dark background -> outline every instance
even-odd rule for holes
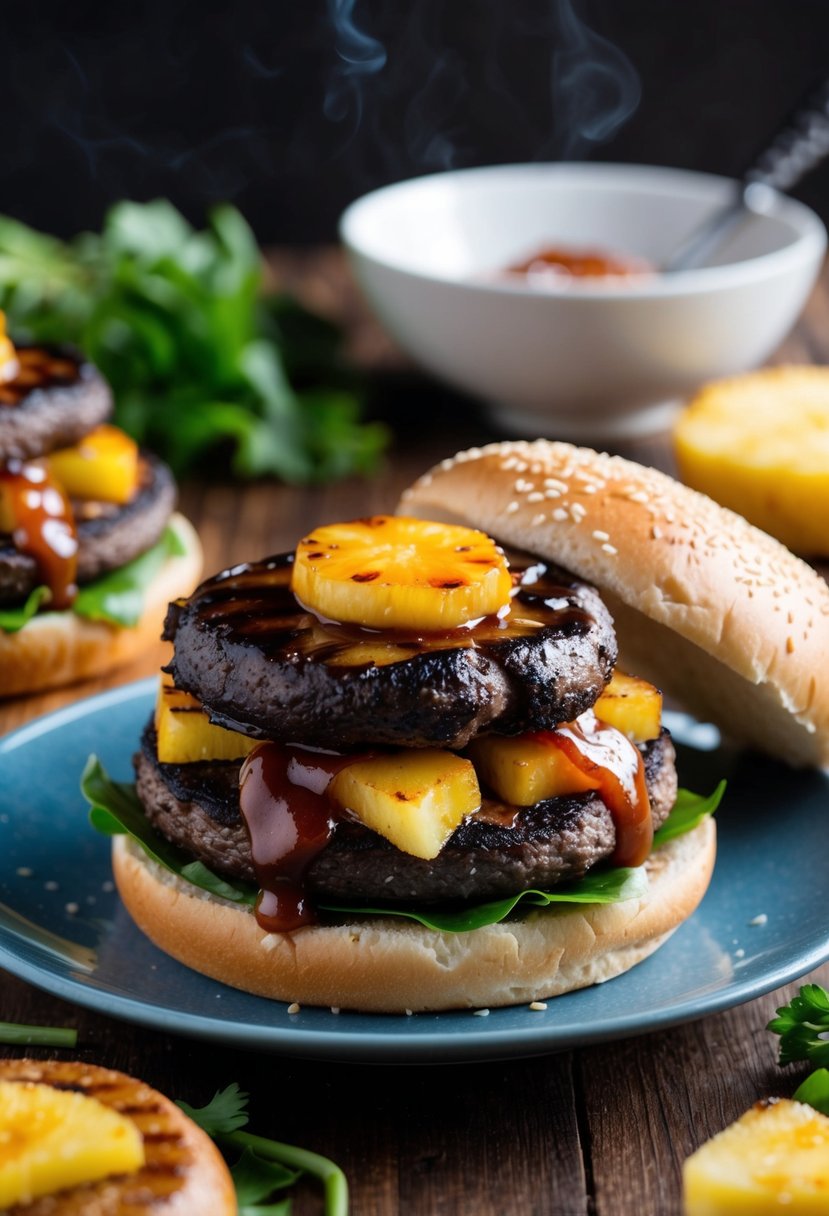
[[[779,120],[829,68],[829,3],[822,0],[397,0],[166,0],[10,3],[0,0],[0,210],[63,236],[98,225],[109,202],[167,196],[197,222],[212,201],[231,199],[245,212],[263,243],[333,240],[338,214],[349,201],[375,186],[425,172],[485,163],[553,159],[599,159],[683,166],[733,175],[742,170]],[[796,193],[829,220],[829,168],[817,171]]]

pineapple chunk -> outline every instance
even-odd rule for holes
[[[127,504],[136,492],[139,481],[139,455],[136,443],[122,431],[111,425],[101,425],[86,435],[77,445],[52,452],[47,458],[48,468],[70,497],[119,504]]]
[[[211,723],[198,700],[187,693],[175,688],[169,676],[162,676],[156,703],[155,722],[159,762],[173,764],[215,760],[234,760],[246,756],[258,744],[256,740]]]
[[[599,783],[585,774],[569,760],[563,751],[546,739],[543,732],[512,737],[488,735],[474,740],[468,750],[477,771],[484,782],[504,801],[515,806],[530,806],[545,799],[598,788]]]
[[[374,628],[437,631],[457,628],[472,620],[499,612],[510,602],[512,583],[505,557],[492,540],[480,531],[414,519],[379,516],[318,528],[297,547],[292,576],[292,590],[302,602],[325,618]]]
[[[601,721],[615,727],[635,742],[643,742],[659,737],[661,727],[662,693],[653,686],[640,678],[631,676],[617,670],[594,706],[595,715]]]
[[[683,481],[739,513],[795,551],[812,556],[829,555],[829,369],[822,367],[783,367],[771,368],[715,382],[703,388],[677,420],[674,436],[678,464]]]
[[[465,816],[477,810],[481,802],[479,787],[473,766],[470,762],[450,752],[434,749],[425,749],[374,757],[357,762],[341,770],[332,780],[328,792],[335,802],[352,813],[369,828],[386,838],[401,851],[425,859],[435,858],[446,841]]]
[[[701,1147],[684,1163],[683,1174],[686,1216],[769,1216],[773,1213],[788,1212],[803,1216],[824,1216],[829,1210],[829,1118],[804,1104],[787,1099],[757,1104],[736,1122]]]
[[[0,1081],[0,1208],[4,1211],[9,1207],[67,1188],[94,1181],[113,1175],[134,1172],[144,1164],[144,1146],[138,1127],[129,1119],[92,1098],[79,1093],[59,1090],[45,1083]]]

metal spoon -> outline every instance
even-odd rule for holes
[[[797,108],[768,146],[762,151],[739,181],[733,198],[709,216],[682,244],[661,268],[668,273],[700,267],[705,264],[710,254],[742,223],[752,215],[766,214],[774,208],[777,191],[788,191],[829,155],[829,80],[825,80],[817,89],[810,92],[805,102]]]

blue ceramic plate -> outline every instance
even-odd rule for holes
[[[681,784],[707,793],[724,774],[730,788],[719,814],[720,846],[714,881],[700,909],[658,953],[614,981],[551,1000],[545,1012],[518,1007],[481,1014],[461,1012],[406,1017],[350,1014],[307,1008],[292,1016],[284,1004],[244,994],[195,974],[154,949],[125,916],[110,883],[109,843],[88,828],[86,807],[77,783],[88,753],[97,752],[115,778],[130,779],[130,758],[153,701],[155,681],[145,681],[82,702],[26,726],[0,743],[0,966],[54,994],[109,1015],[163,1030],[300,1056],[348,1060],[415,1062],[481,1059],[540,1054],[590,1042],[615,1039],[685,1021],[746,1001],[804,974],[829,957],[829,924],[825,907],[826,859],[829,855],[829,778],[817,772],[793,773],[765,759],[720,747],[714,730],[677,715],[669,722],[679,740]]]

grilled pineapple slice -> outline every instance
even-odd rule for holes
[[[674,436],[680,475],[690,485],[741,514],[797,552],[812,556],[829,555],[829,369],[821,367],[777,367],[712,383],[704,388],[677,420]]]
[[[490,735],[474,740],[468,750],[476,770],[483,781],[506,803],[516,806],[530,806],[545,799],[598,788],[598,783],[585,774],[567,758],[563,751],[545,739],[542,732],[520,736],[508,737]]]
[[[70,497],[123,505],[130,501],[138,488],[139,476],[139,456],[137,444],[120,429],[109,425],[101,425],[90,432],[76,445],[53,452],[46,458],[49,470]]]
[[[829,1210],[829,1118],[805,1104],[788,1100],[773,1100],[757,1104],[740,1119],[704,1145],[684,1163],[683,1174],[686,1216],[769,1216],[773,1213],[790,1212],[802,1216],[824,1216]]]
[[[643,742],[658,738],[661,730],[662,694],[654,686],[639,678],[631,676],[617,670],[594,706],[595,715],[601,721],[615,727],[635,742]]]
[[[204,761],[242,759],[258,744],[256,740],[211,723],[200,702],[189,694],[174,688],[170,676],[162,675],[157,698],[155,716],[158,758],[161,763],[186,763]]]
[[[46,1084],[0,1080],[0,1210],[64,1189],[113,1175],[134,1172],[142,1166],[145,1158],[142,1136],[134,1122],[93,1098],[80,1093],[60,1090]]]
[[[435,631],[457,628],[475,619],[499,612],[509,603],[512,582],[503,553],[486,534],[472,529],[401,517],[377,516],[365,519],[317,528],[297,548],[291,587],[300,600],[321,616],[337,621],[355,623],[371,628]]]
[[[382,835],[403,852],[425,859],[435,858],[448,838],[465,816],[480,808],[481,798],[475,771],[470,762],[448,751],[426,749],[374,757],[357,762],[341,770],[333,779],[328,789],[329,796],[343,808],[348,810],[369,828]]]

